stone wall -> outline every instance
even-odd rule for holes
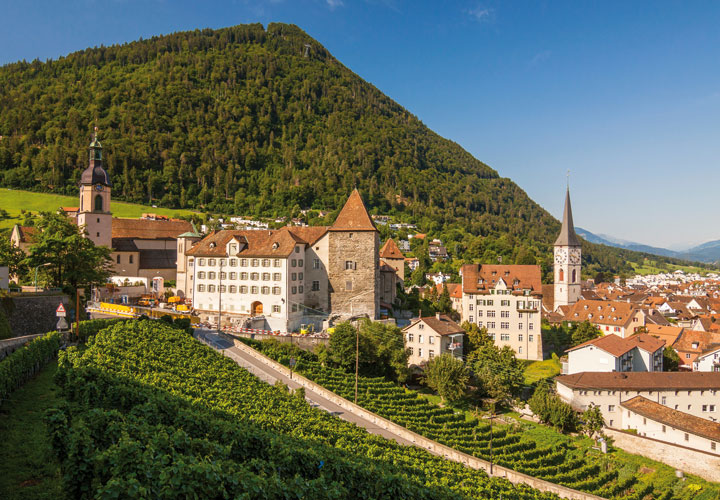
[[[27,343],[43,335],[44,334],[34,334],[36,335],[31,335],[19,337],[15,337],[8,339],[4,340],[0,340],[0,360],[11,354],[15,351],[23,347]]]
[[[8,313],[8,320],[14,336],[21,336],[44,333],[55,330],[58,319],[55,312],[59,304],[62,302],[68,312],[67,318],[69,324],[70,312],[70,300],[68,296],[64,295],[28,295],[26,296],[12,296],[10,299],[12,304]]]
[[[513,483],[523,483],[542,491],[556,494],[564,498],[580,500],[603,500],[601,497],[562,486],[514,471],[504,467],[493,465],[486,461],[451,448],[424,437],[367,410],[341,397],[293,371],[292,376],[293,381],[313,391],[351,413],[371,422],[381,428],[385,429],[406,440],[434,454],[465,465],[474,469],[482,469],[491,476],[503,478]],[[237,348],[249,354],[262,363],[290,378],[291,374],[289,369],[246,345],[236,339],[234,343]]]
[[[252,339],[260,341],[264,340],[273,339],[285,343],[291,343],[307,351],[313,352],[316,346],[321,344],[325,345],[329,345],[329,338],[321,338],[298,335],[290,337],[290,336],[267,335],[263,334],[241,333],[232,333],[232,336]]]
[[[707,453],[641,436],[628,433],[613,429],[605,428],[604,433],[614,439],[614,446],[633,454],[637,454],[666,464],[687,473],[696,475],[713,482],[720,482],[720,456]]]
[[[375,319],[379,309],[379,296],[378,291],[380,278],[379,273],[379,237],[376,231],[330,231],[328,235],[329,251],[328,278],[330,283],[330,307],[332,315],[338,314],[345,317],[367,314],[371,319]],[[354,269],[346,269],[346,261],[354,262]],[[347,290],[350,283],[352,288]]]

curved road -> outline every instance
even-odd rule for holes
[[[255,359],[246,353],[235,347],[233,341],[215,331],[200,329],[195,329],[195,338],[215,349],[236,362],[240,366],[246,369],[263,381],[269,384],[274,384],[277,380],[283,383],[293,390],[302,386],[281,373]],[[308,404],[364,428],[370,432],[395,441],[402,445],[411,446],[415,445],[387,430],[378,427],[373,423],[346,411],[346,410],[326,399],[309,388],[305,388],[305,396]]]

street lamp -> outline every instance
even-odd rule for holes
[[[48,262],[35,267],[34,290],[34,292],[37,293],[37,280],[38,270],[40,267],[44,267],[52,265],[52,263]]]

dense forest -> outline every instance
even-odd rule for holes
[[[115,46],[87,49],[56,60],[13,63],[0,68],[0,186],[75,195],[94,126],[98,126],[115,199],[214,212],[261,216],[285,215],[300,208],[339,210],[352,188],[358,186],[372,212],[392,215],[402,220],[415,222],[424,232],[443,237],[452,256],[476,261],[538,262],[549,268],[552,243],[560,224],[517,185],[473,157],[456,144],[435,134],[413,115],[338,62],[326,49],[293,24],[250,25],[180,33]],[[584,253],[587,271],[630,272],[627,260],[642,261],[640,254],[587,243]]]

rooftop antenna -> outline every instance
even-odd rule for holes
[[[567,170],[566,179],[567,187],[569,190],[569,181],[570,173],[570,169]]]
[[[309,54],[309,51],[311,47],[311,45],[306,43],[304,46],[305,48],[304,57],[307,58],[308,58]]]

